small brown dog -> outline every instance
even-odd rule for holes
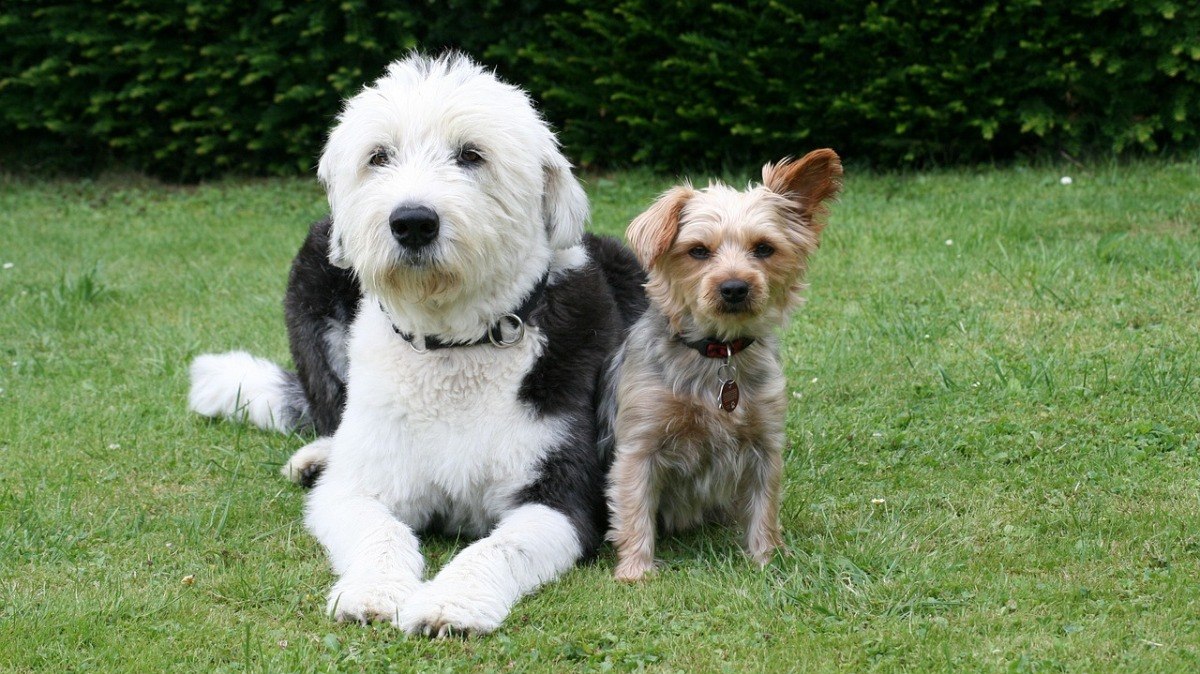
[[[630,224],[627,237],[649,277],[646,289],[651,306],[632,328],[608,371],[600,408],[602,447],[616,450],[607,493],[612,520],[608,538],[617,547],[616,579],[634,582],[652,570],[656,522],[667,532],[683,530],[709,519],[731,519],[745,525],[747,553],[763,566],[782,543],[779,510],[786,409],[785,382],[776,333],[800,301],[807,258],[817,247],[828,204],[840,191],[842,166],[834,151],[825,149],[763,167],[763,184],[740,192],[718,182],[700,191],[686,185],[673,188]]]

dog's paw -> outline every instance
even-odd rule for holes
[[[746,554],[761,567],[768,566],[776,552],[782,555],[789,556],[790,552],[784,544],[782,535],[778,527],[769,527],[757,532],[753,529],[746,542]]]
[[[334,585],[329,594],[326,612],[338,622],[356,622],[362,624],[380,621],[396,622],[401,612],[401,608],[417,588],[417,584],[378,577],[359,577],[349,578],[343,577]]]
[[[629,557],[620,559],[614,571],[614,578],[619,581],[624,582],[634,582],[641,581],[654,572],[655,566],[652,559],[646,559],[638,557]]]
[[[454,636],[464,637],[487,634],[498,628],[508,613],[508,608],[503,602],[494,600],[483,594],[441,587],[436,581],[432,581],[413,594],[400,612],[397,626],[408,634],[433,638],[442,638]]]
[[[747,555],[761,568],[770,564],[775,554],[778,554],[785,557],[791,556],[791,550],[784,543],[768,542],[751,546],[747,551]]]
[[[773,558],[775,551],[772,547],[767,549],[757,551],[747,552],[748,556],[761,568],[769,565]]]
[[[332,437],[321,437],[297,450],[284,465],[281,469],[283,476],[303,487],[309,488],[313,486],[326,465],[332,446]]]

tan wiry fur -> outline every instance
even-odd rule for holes
[[[798,161],[786,160],[763,167],[763,184],[739,191],[717,182],[700,191],[686,185],[671,189],[632,222],[626,235],[648,273],[649,309],[633,327],[613,362],[600,412],[609,418],[616,450],[607,493],[612,520],[608,537],[618,549],[617,579],[636,581],[652,570],[656,524],[666,532],[684,530],[710,519],[731,520],[745,526],[747,554],[764,566],[782,544],[779,510],[786,409],[785,385],[776,333],[800,301],[808,257],[816,248],[829,203],[840,190],[842,170],[838,155],[828,149],[813,151]],[[741,400],[729,413],[717,406],[719,358],[708,358],[683,343],[710,337],[727,342],[752,336],[756,342],[732,357]],[[720,284],[738,280],[748,285],[748,297],[734,308],[721,297]]]

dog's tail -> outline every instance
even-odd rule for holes
[[[197,357],[190,366],[189,408],[199,414],[209,417],[220,417],[249,422],[259,428],[287,433],[312,423],[308,403],[296,373],[286,370],[271,362],[242,351],[236,351],[221,354],[205,354]]]

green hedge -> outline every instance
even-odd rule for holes
[[[600,165],[647,164],[663,170],[726,162],[757,162],[821,145],[831,145],[854,160],[885,166],[998,159],[1036,152],[1102,153],[1196,146],[1200,129],[1200,11],[1195,3],[1148,0],[1019,0],[1011,2],[895,1],[815,3],[756,0],[740,3],[571,0],[567,2],[476,0],[320,3],[159,2],[149,0],[48,2],[11,0],[0,8],[0,127],[9,160],[55,162],[106,158],[171,179],[194,179],[228,172],[284,174],[310,171],[339,102],[409,48],[461,47],[539,97],[573,158]]]
[[[664,167],[727,158],[765,158],[829,143],[850,156],[888,165],[924,161],[955,162],[1008,157],[1027,151],[1107,152],[1195,144],[1200,130],[1200,14],[1195,3],[1060,0],[797,3],[768,1],[725,3],[628,1],[602,4],[573,0],[573,10],[553,16],[550,47],[529,46],[528,53],[535,70],[534,86],[562,120],[566,143],[587,159],[606,160],[614,154]]]
[[[416,47],[438,49],[455,46],[472,51],[506,37],[518,38],[522,21],[495,21],[501,2],[380,2],[345,0],[341,3],[215,0],[202,2],[165,2],[149,0],[46,2],[42,0],[16,0],[0,10],[0,131],[17,142],[23,161],[108,157],[163,177],[187,180],[226,172],[284,174],[311,171],[341,98],[378,76],[389,61]],[[522,15],[544,14],[537,2],[525,2],[519,11]],[[475,43],[447,38],[469,34]]]

